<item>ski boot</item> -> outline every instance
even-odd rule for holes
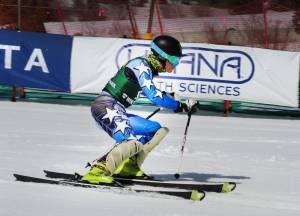
[[[116,169],[113,175],[115,177],[131,178],[146,179],[153,179],[153,177],[149,176],[142,170],[140,168],[137,163],[136,156],[134,156],[132,157],[127,159],[122,162],[120,166]]]
[[[92,166],[89,172],[82,176],[81,180],[84,181],[88,182],[92,184],[111,184],[115,181],[113,181],[113,177],[109,175],[109,172],[107,172],[105,162],[96,162],[96,164],[92,165]]]

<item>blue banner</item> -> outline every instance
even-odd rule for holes
[[[35,88],[61,91],[70,92],[70,67],[72,46],[73,38],[69,36],[57,35],[41,33],[25,32],[20,32],[5,30],[0,30],[0,85],[14,85]]]

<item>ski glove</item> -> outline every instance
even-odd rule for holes
[[[177,109],[173,111],[176,113],[184,112],[188,113],[193,114],[197,111],[197,103],[193,105],[190,108],[187,103],[181,102],[179,102],[179,105]]]
[[[178,102],[179,104],[178,103],[178,108],[175,110],[173,111],[176,113],[184,112],[188,112],[188,107],[186,103]]]

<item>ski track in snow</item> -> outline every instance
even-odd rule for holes
[[[11,174],[16,173],[42,177],[44,169],[67,172],[85,172],[85,164],[108,151],[114,144],[110,137],[97,127],[90,114],[90,108],[86,106],[77,106],[31,103],[23,102],[12,103],[0,100],[0,216],[64,216],[68,215],[79,216],[91,214],[96,215],[120,215],[124,216],[135,215],[228,215],[233,216],[262,215],[267,216],[292,215],[300,215],[300,190],[298,186],[300,179],[300,121],[289,119],[274,119],[206,116],[196,115],[192,117],[188,133],[181,171],[181,177],[178,181],[210,182],[234,181],[238,183],[236,191],[228,194],[209,193],[203,202],[194,202],[160,195],[140,194],[134,194],[130,192],[115,192],[63,186],[16,182]],[[162,112],[151,118],[170,128],[170,133],[155,150],[151,153],[145,162],[143,167],[146,172],[153,174],[158,178],[166,180],[174,180],[173,174],[178,171],[180,152],[187,116],[182,114],[177,114]],[[131,112],[144,116],[150,115],[145,111],[131,110]]]

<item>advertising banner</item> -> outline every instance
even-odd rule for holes
[[[91,93],[98,94],[121,66],[131,59],[140,56],[146,56],[150,51],[149,45],[150,41],[115,38],[85,37],[74,37],[42,33],[20,32],[5,30],[0,30],[0,85],[14,85],[27,87],[76,93]],[[182,43],[184,57],[181,58],[180,63],[172,73],[161,73],[155,80],[157,87],[163,91],[176,93],[184,97],[199,99],[215,99],[241,101],[285,106],[298,107],[299,72],[300,56],[299,52],[292,52],[233,46],[226,46],[196,43]]]
[[[34,88],[63,91],[70,92],[70,63],[71,59],[72,37],[68,36],[56,35],[40,33],[25,32],[21,32],[5,30],[0,30],[0,84],[5,85],[15,85]]]
[[[156,85],[163,91],[174,92],[183,96],[199,99],[203,98],[208,99],[215,99],[241,101],[297,107],[298,105],[298,93],[300,56],[298,52],[279,51],[255,48],[194,43],[182,43],[183,51],[184,56],[172,74],[161,73],[159,77],[155,79]],[[110,38],[74,37],[71,68],[71,91],[78,93],[99,93],[106,83],[117,71],[122,65],[132,58],[147,54],[150,50],[149,45],[150,41]]]

